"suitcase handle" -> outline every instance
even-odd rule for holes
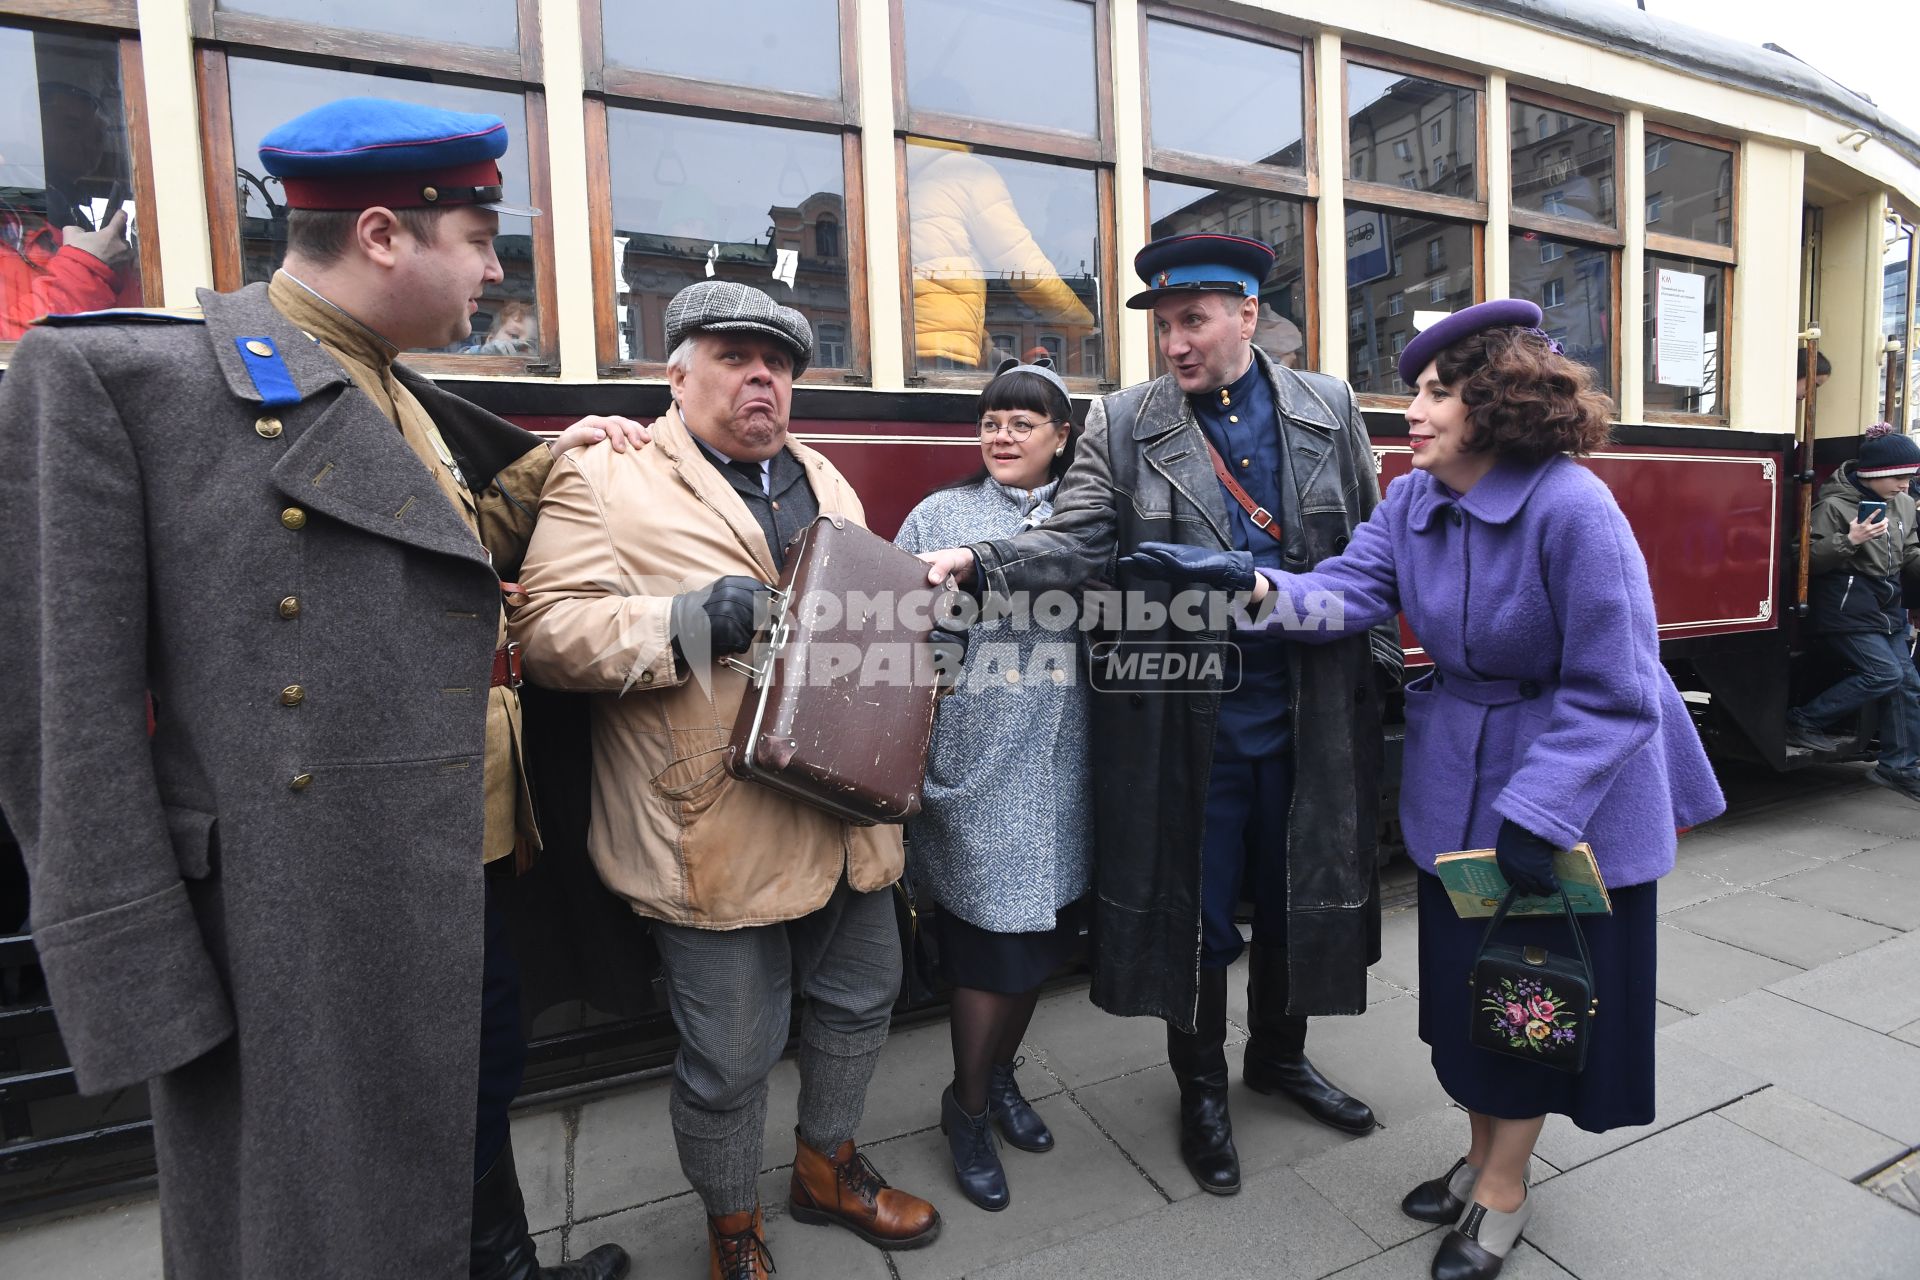
[[[733,655],[726,655],[721,660],[722,664],[748,677],[756,688],[764,685],[771,673],[772,665],[779,652],[784,648],[791,634],[791,622],[787,614],[792,597],[792,592],[772,589],[770,595],[777,620],[765,640],[766,655],[763,661],[756,665],[742,661]]]

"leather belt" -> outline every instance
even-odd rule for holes
[[[504,686],[514,689],[520,688],[523,683],[521,648],[519,642],[510,642],[495,650],[490,685],[494,687]]]
[[[1435,668],[1432,679],[1432,686],[1456,698],[1483,706],[1494,707],[1535,699],[1557,685],[1530,679],[1490,679],[1464,676]]]
[[[1257,503],[1234,478],[1219,453],[1203,434],[1202,439],[1207,448],[1212,467],[1216,476],[1236,502],[1248,515],[1254,525],[1265,532],[1277,542],[1284,543],[1283,534],[1275,516]]]

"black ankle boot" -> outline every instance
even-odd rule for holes
[[[1285,950],[1254,945],[1250,953],[1248,985],[1250,1038],[1245,1050],[1243,1076],[1249,1088],[1264,1095],[1280,1093],[1299,1105],[1310,1117],[1344,1132],[1366,1135],[1377,1126],[1374,1114],[1368,1105],[1341,1090],[1321,1075],[1304,1054],[1307,1018],[1286,1013],[1289,986]]]
[[[474,1184],[469,1273],[471,1280],[619,1280],[628,1272],[629,1260],[624,1250],[611,1244],[598,1247],[580,1259],[552,1268],[541,1268],[528,1230],[510,1142],[484,1176]]]
[[[947,1138],[957,1181],[963,1195],[980,1208],[995,1212],[1006,1208],[1010,1201],[1010,1193],[990,1124],[991,1108],[977,1115],[970,1115],[961,1107],[950,1085],[943,1093],[941,1101],[941,1127]]]
[[[1054,1147],[1054,1138],[1047,1126],[1020,1092],[1015,1073],[1025,1059],[1017,1059],[1010,1063],[996,1064],[992,1067],[987,1091],[988,1111],[998,1125],[1002,1136],[1014,1147],[1027,1152],[1046,1152]]]
[[[1180,1143],[1183,1159],[1202,1190],[1227,1196],[1240,1190],[1240,1167],[1233,1141],[1228,1104],[1228,1071],[1224,1048],[1226,1028],[1226,970],[1202,968],[1199,973],[1199,995],[1195,1032],[1190,1035],[1168,1026],[1168,1059],[1180,1087]]]

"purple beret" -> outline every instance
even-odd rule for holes
[[[1544,315],[1535,303],[1522,299],[1501,299],[1479,303],[1446,316],[1419,333],[1402,351],[1398,364],[1399,377],[1410,387],[1417,387],[1420,374],[1439,353],[1464,338],[1491,328],[1510,325],[1537,330]]]

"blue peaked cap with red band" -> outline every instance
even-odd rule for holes
[[[453,111],[399,100],[358,97],[337,100],[313,109],[270,131],[260,143],[260,159],[268,174],[281,179],[290,207],[310,209],[359,209],[378,205],[411,208],[469,205],[526,215],[539,211],[501,203],[499,160],[510,146],[507,124],[496,115]]]
[[[1271,271],[1276,257],[1272,247],[1258,240],[1216,233],[1193,233],[1160,238],[1144,246],[1135,257],[1134,270],[1149,288],[1128,298],[1126,304],[1131,309],[1150,309],[1161,297],[1174,293],[1216,291],[1239,297],[1258,298],[1262,282]]]

